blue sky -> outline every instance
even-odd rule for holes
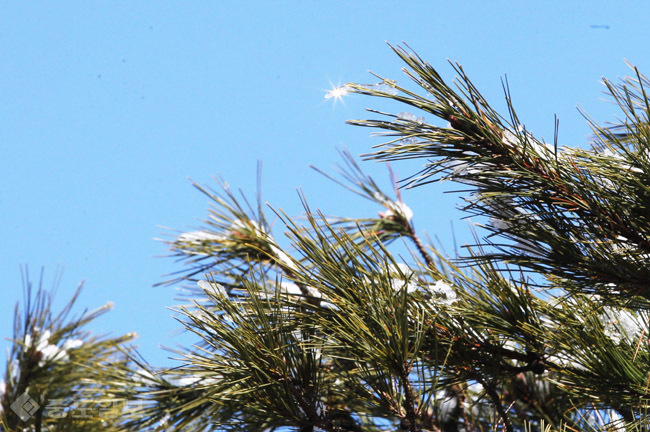
[[[16,2],[4,5],[0,20],[0,231],[0,335],[11,337],[13,306],[23,297],[19,265],[29,264],[33,279],[44,265],[46,285],[51,282],[58,264],[65,268],[56,303],[61,306],[82,279],[86,281],[78,310],[114,301],[115,309],[92,326],[96,332],[118,334],[137,331],[142,354],[155,365],[173,365],[157,346],[191,342],[192,338],[173,336],[179,326],[166,308],[176,304],[172,287],[151,287],[180,266],[165,257],[166,246],[152,239],[169,232],[164,227],[190,231],[206,213],[208,200],[192,188],[188,177],[201,184],[215,185],[211,177],[219,175],[254,198],[257,160],[263,161],[263,199],[295,216],[302,212],[296,190],[302,187],[311,205],[331,214],[362,216],[381,210],[342,191],[311,170],[309,163],[325,169],[338,161],[336,146],[346,146],[354,155],[366,152],[379,140],[370,138],[367,130],[342,124],[348,118],[365,118],[364,108],[382,106],[379,101],[352,95],[336,105],[322,96],[332,85],[349,81],[374,82],[367,69],[405,83],[400,61],[385,44],[405,42],[451,79],[452,75],[446,59],[458,60],[495,108],[504,108],[500,77],[507,73],[518,114],[532,132],[551,141],[555,113],[560,118],[560,144],[585,145],[590,131],[576,108],[579,104],[598,121],[614,120],[615,106],[602,101],[601,77],[617,78],[629,74],[625,59],[650,74],[647,21],[650,5],[637,1],[547,2],[445,1],[269,2]],[[403,193],[404,200],[415,210],[415,225],[451,248],[451,221],[460,240],[469,238],[466,226],[453,209],[458,198],[442,194],[440,185]],[[386,167],[368,161],[366,169],[386,185]],[[401,177],[413,173],[413,165],[396,164],[393,168]],[[386,107],[396,113],[405,110],[396,105]]]

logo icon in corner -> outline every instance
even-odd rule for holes
[[[25,392],[17,399],[12,403],[10,407],[18,416],[22,421],[27,421],[40,407],[34,399],[33,399]]]

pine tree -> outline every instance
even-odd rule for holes
[[[463,197],[463,211],[480,222],[474,239],[460,258],[447,256],[423,240],[415,229],[413,213],[398,192],[385,193],[346,150],[341,152],[342,163],[331,179],[384,210],[368,219],[332,218],[312,209],[303,196],[304,218],[293,218],[273,207],[253,205],[221,183],[219,191],[196,185],[214,203],[201,229],[175,237],[167,243],[184,267],[165,283],[184,286],[185,305],[178,309],[184,328],[198,337],[197,345],[178,351],[179,367],[161,370],[146,363],[129,343],[133,335],[112,339],[95,337],[81,328],[108,307],[65,321],[70,307],[53,319],[47,291],[27,289],[25,312],[17,314],[13,346],[0,392],[0,423],[5,431],[165,430],[328,431],[649,430],[650,344],[648,333],[650,298],[650,101],[645,92],[650,82],[636,70],[619,84],[605,80],[606,89],[623,114],[620,124],[601,126],[588,119],[594,135],[589,149],[562,147],[539,140],[519,121],[506,88],[507,116],[496,113],[473,85],[459,64],[451,63],[458,78],[451,84],[407,47],[394,47],[417,91],[380,76],[378,84],[346,84],[325,96],[337,98],[352,93],[393,100],[409,108],[396,114],[370,110],[375,119],[348,122],[373,129],[389,140],[364,157],[389,162],[419,158],[424,168],[398,183],[402,187],[427,187],[428,183],[444,180],[456,181]],[[412,253],[407,261],[394,251],[394,240],[404,240]],[[286,240],[271,232],[269,217],[280,220]],[[424,122],[423,113],[440,118],[442,126]]]

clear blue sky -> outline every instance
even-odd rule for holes
[[[415,1],[401,3],[375,0],[351,2],[296,1],[210,2],[6,2],[0,15],[0,220],[0,336],[11,337],[13,305],[22,298],[19,264],[29,263],[34,278],[44,265],[48,284],[59,264],[66,267],[57,298],[62,305],[83,278],[87,284],[78,305],[93,308],[114,300],[116,309],[92,326],[97,332],[119,334],[136,330],[143,355],[154,364],[169,365],[168,354],[157,347],[192,341],[172,334],[179,326],[165,308],[175,304],[173,288],[151,286],[179,266],[165,256],[166,246],[152,239],[166,232],[161,226],[190,230],[206,212],[208,200],[192,188],[187,178],[209,185],[217,174],[254,197],[257,160],[263,161],[263,199],[293,215],[301,211],[295,188],[302,187],[312,205],[332,214],[370,215],[380,210],[341,191],[307,167],[312,163],[326,169],[338,160],[335,147],[344,145],[358,155],[380,141],[368,137],[369,130],[343,125],[344,119],[365,117],[364,107],[377,106],[374,100],[353,95],[335,106],[322,96],[332,83],[373,82],[367,70],[404,82],[399,61],[383,42],[407,42],[423,57],[451,77],[446,58],[458,60],[495,107],[504,107],[499,77],[507,73],[516,106],[529,131],[552,140],[554,113],[560,117],[560,144],[585,145],[590,131],[576,109],[578,104],[600,121],[613,120],[614,106],[601,101],[601,76],[616,78],[629,73],[624,58],[650,74],[650,56],[648,52],[650,4],[638,1],[548,1],[544,2],[486,1]],[[466,227],[453,210],[457,198],[440,195],[440,186],[403,194],[416,213],[415,224],[451,248],[450,220],[461,238],[467,238]],[[367,162],[368,171],[385,179],[385,167]],[[413,170],[397,163],[395,170],[404,177]]]

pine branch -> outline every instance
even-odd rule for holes
[[[75,415],[74,410],[80,408],[97,414],[103,407],[92,397],[106,389],[102,374],[97,372],[101,365],[123,361],[123,353],[130,350],[127,344],[135,338],[135,333],[113,338],[98,337],[82,328],[111,309],[112,303],[76,317],[69,316],[81,290],[81,285],[57,316],[52,310],[52,294],[43,288],[44,274],[42,270],[36,291],[26,269],[23,274],[25,300],[24,310],[17,305],[14,317],[14,334],[0,393],[0,420],[3,424],[3,430],[55,430],[80,431],[100,428],[104,430],[121,430],[121,416],[107,411],[99,420],[96,414],[91,416]],[[57,274],[55,278],[55,288],[59,279]]]

